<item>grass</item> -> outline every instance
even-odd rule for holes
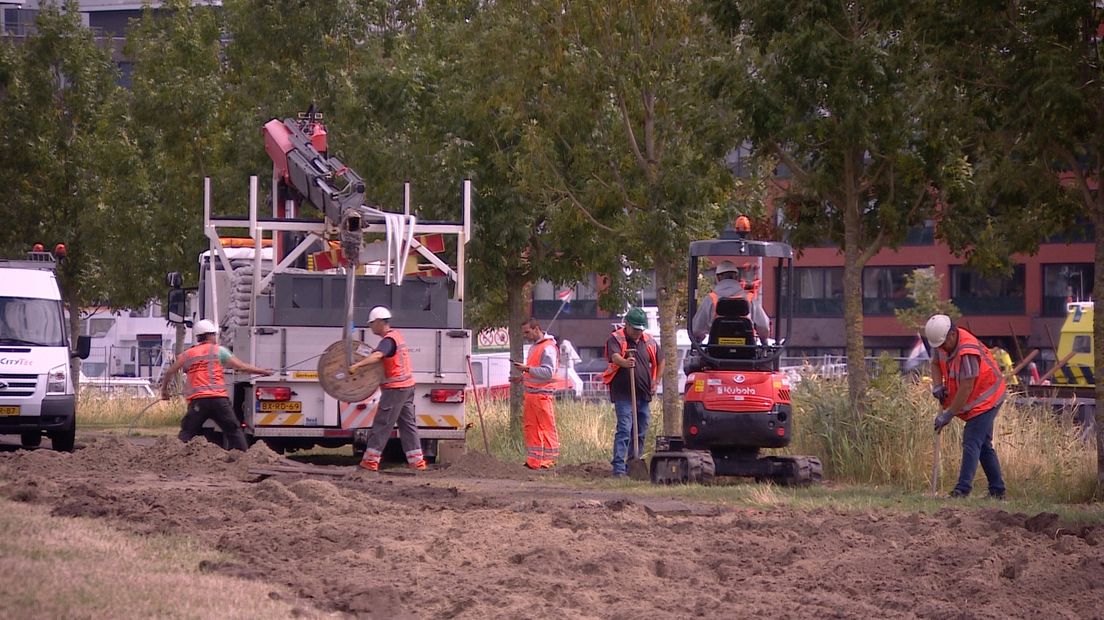
[[[0,600],[4,601],[3,617],[27,618],[227,618],[291,617],[300,611],[307,616],[321,616],[316,610],[293,610],[292,604],[268,597],[275,587],[264,583],[200,572],[201,563],[219,563],[228,559],[216,552],[204,549],[199,541],[178,537],[140,537],[122,533],[92,519],[51,517],[45,507],[0,500],[0,556],[0,567],[9,578],[0,582]]]
[[[168,427],[178,427],[186,409],[185,401],[181,399],[166,401],[143,398],[120,397],[112,398],[97,394],[82,394],[78,400],[77,417],[78,429],[156,429]]]

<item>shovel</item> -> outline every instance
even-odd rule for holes
[[[931,496],[937,496],[938,492],[941,461],[941,433],[937,430],[934,435],[933,463],[932,468],[930,492]]]
[[[627,464],[629,477],[633,480],[641,481],[650,478],[647,466],[640,457],[640,451],[638,441],[638,414],[635,378],[635,365],[629,368],[630,373],[630,395],[632,406],[631,416],[632,450]],[[631,349],[626,352],[635,360],[635,350]]]

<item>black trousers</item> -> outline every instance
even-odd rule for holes
[[[246,451],[248,447],[244,433],[232,409],[230,401],[227,397],[201,397],[190,400],[187,411],[181,423],[181,430],[178,436],[181,441],[186,442],[202,433],[203,424],[209,419],[213,420],[222,431],[228,440],[230,449]]]

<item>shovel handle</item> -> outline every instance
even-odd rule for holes
[[[637,417],[638,415],[636,397],[635,372],[635,365],[629,367],[630,390],[631,408],[631,416],[632,452],[632,459],[638,458],[639,454],[638,445]],[[635,349],[629,349],[625,352],[635,361]]]
[[[938,490],[941,462],[941,433],[937,431],[934,434],[933,460],[930,491],[933,496],[937,494]]]

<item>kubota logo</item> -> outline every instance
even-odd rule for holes
[[[28,366],[32,365],[32,361],[27,359],[21,358],[0,358],[0,366]]]
[[[734,382],[738,384],[740,384],[744,383],[746,379],[744,375],[740,374],[738,374],[733,377]]]

